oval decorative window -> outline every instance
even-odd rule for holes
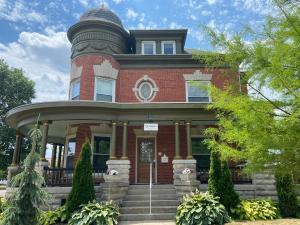
[[[158,89],[154,81],[146,75],[145,75],[137,81],[133,90],[137,98],[142,102],[149,102],[153,100],[158,90]]]

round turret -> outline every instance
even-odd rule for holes
[[[72,52],[71,59],[79,55],[88,54],[98,54],[96,53],[108,55],[115,54],[124,54],[128,52],[128,48],[127,44],[128,42],[129,36],[128,32],[124,29],[121,21],[118,16],[108,9],[103,6],[101,8],[89,10],[82,15],[79,22],[70,27],[68,31],[68,38],[72,45]]]

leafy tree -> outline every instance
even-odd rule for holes
[[[292,174],[283,174],[283,175],[278,173],[277,175],[276,173],[276,187],[278,195],[279,204],[279,209],[282,217],[296,217],[298,208],[297,197],[293,184]]]
[[[226,65],[236,72],[240,71],[242,86],[249,88],[249,94],[239,91],[235,85],[227,85],[223,91],[212,87],[213,103],[208,108],[216,112],[219,123],[218,128],[208,128],[205,133],[210,137],[209,144],[220,151],[223,159],[247,160],[246,171],[251,172],[265,171],[266,167],[273,172],[282,171],[280,172],[291,171],[295,174],[300,172],[300,144],[299,140],[300,126],[300,40],[300,4],[295,1],[284,1],[274,0],[274,6],[278,9],[274,16],[267,17],[263,28],[256,31],[246,29],[242,32],[230,35],[207,28],[205,30],[211,38],[213,45],[224,52],[223,57],[216,57],[207,61],[212,67]],[[204,56],[199,54],[196,59],[201,60]]]
[[[39,154],[35,153],[35,148],[32,148],[32,151],[29,153],[24,162],[24,170],[19,174],[13,177],[11,185],[15,189],[9,196],[7,200],[8,208],[2,213],[3,217],[0,223],[2,225],[38,225],[38,218],[40,214],[40,207],[47,206],[48,195],[46,191],[42,187],[44,184],[44,180],[43,176],[36,171],[35,168],[36,163],[39,161]],[[30,135],[33,139],[33,143],[39,143],[40,141],[41,133],[37,126],[30,132]]]
[[[66,204],[67,217],[70,218],[72,213],[80,208],[80,205],[87,204],[95,199],[95,195],[94,184],[92,176],[91,153],[90,142],[86,141],[83,146],[81,151],[80,156],[76,164],[72,185],[72,189],[68,197]]]
[[[0,170],[6,170],[7,166],[11,163],[12,159],[13,151],[15,143],[15,130],[8,127],[4,122],[5,116],[7,112],[11,109],[20,105],[30,103],[34,96],[34,83],[24,76],[23,71],[19,69],[11,68],[2,60],[0,60]],[[21,155],[21,159],[24,159],[28,154],[30,150],[30,140],[24,139],[22,144]]]

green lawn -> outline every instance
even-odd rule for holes
[[[229,223],[228,225],[300,225],[300,219],[278,219],[278,220],[260,221],[237,221]]]

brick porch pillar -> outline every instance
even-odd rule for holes
[[[125,160],[128,159],[127,141],[127,122],[124,122],[123,125],[123,133],[122,146],[123,144],[122,149],[122,155],[121,159]]]
[[[16,132],[16,138],[15,147],[14,149],[12,162],[11,166],[17,166],[19,159],[20,152],[21,146],[21,141],[22,137],[18,129]]]
[[[53,144],[52,154],[51,161],[51,167],[54,168],[55,168],[56,162],[57,147],[57,144]]]
[[[40,161],[46,162],[47,161],[45,157],[46,151],[46,149],[48,137],[49,121],[45,121],[43,124],[42,139],[41,147],[40,156]]]
[[[112,160],[116,159],[116,122],[112,122],[112,132],[111,141],[110,156],[110,160]]]

